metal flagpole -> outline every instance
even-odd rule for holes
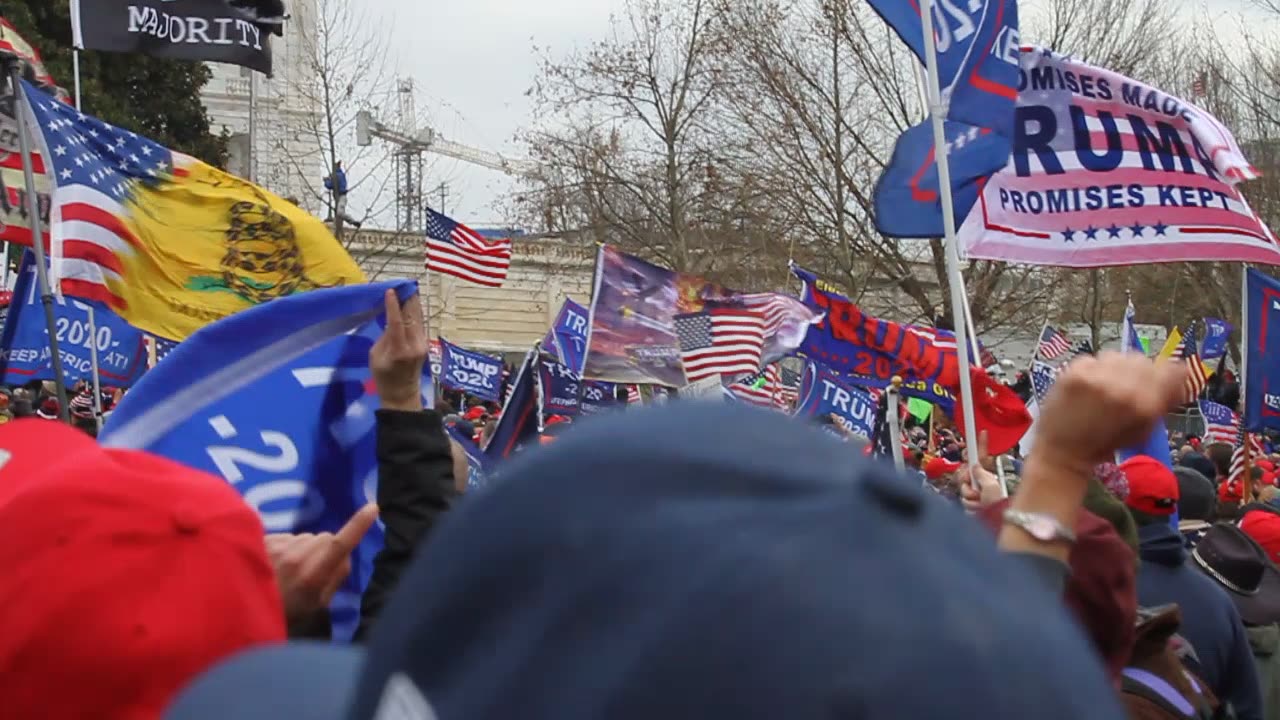
[[[92,304],[87,304],[90,335],[90,352],[93,394],[93,411],[97,430],[101,432],[102,424],[101,386],[97,340],[97,331],[95,309]],[[79,50],[73,48],[73,75],[75,108],[82,111],[81,77],[80,73]]]
[[[905,464],[901,439],[899,407],[899,394],[903,379],[899,376],[895,376],[892,380],[890,387],[886,388],[887,398],[887,417],[890,433],[890,443],[893,454],[893,461],[897,470],[902,473],[905,469]]]
[[[921,4],[929,107],[932,122],[944,225],[947,263],[953,318],[958,348],[970,348],[965,292],[962,282],[959,253],[957,243],[951,180],[944,122],[946,111],[941,95],[933,20],[933,0],[923,0]],[[971,375],[969,352],[957,352],[965,434],[969,446],[976,449],[978,440]],[[976,452],[968,452],[968,461],[971,468],[976,468],[979,463]]]
[[[8,66],[8,73],[15,97],[15,117],[26,190],[28,211],[36,261],[37,276],[45,317],[61,420],[69,423],[69,408],[67,399],[64,369],[57,338],[53,295],[48,274],[41,221],[33,167],[30,134],[26,105],[28,101],[21,82],[21,70],[18,61],[11,61]]]
[[[1248,361],[1249,321],[1248,272],[1249,267],[1247,263],[1242,263],[1242,284],[1241,297],[1242,301],[1241,320],[1241,360],[1239,385],[1240,397],[1240,421],[1243,427],[1245,421],[1244,412],[1247,401],[1246,396]],[[1243,476],[1241,480],[1241,490],[1242,504],[1246,504],[1251,501],[1251,470],[1252,460],[1248,431],[1246,427],[1240,435],[1244,444],[1243,453]]]
[[[247,179],[252,183],[257,183],[256,166],[256,150],[257,100],[258,88],[256,71],[250,70],[249,79],[248,137]],[[335,214],[335,222],[337,222],[336,213]]]

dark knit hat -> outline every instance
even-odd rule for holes
[[[1180,460],[1178,465],[1196,470],[1198,472],[1211,481],[1215,481],[1218,476],[1217,467],[1213,461],[1204,454],[1194,452],[1184,455]]]
[[[1177,479],[1179,488],[1178,515],[1181,520],[1199,520],[1212,522],[1216,515],[1217,498],[1213,482],[1200,471],[1190,466],[1182,465],[1174,468],[1174,474]]]

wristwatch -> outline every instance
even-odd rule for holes
[[[1074,544],[1077,538],[1073,530],[1064,526],[1061,522],[1051,515],[1040,513],[1029,513],[1007,508],[1003,515],[1004,523],[1020,528],[1037,540],[1044,543],[1059,542]]]

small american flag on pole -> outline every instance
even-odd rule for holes
[[[673,319],[687,382],[692,383],[717,375],[731,375],[754,374],[759,372],[764,347],[766,319],[761,313],[741,308],[716,308],[697,313],[678,315]]]
[[[510,239],[492,240],[485,238],[475,231],[447,217],[428,208],[426,228],[426,266],[428,270],[444,273],[480,285],[490,287],[501,287],[506,278],[512,255],[512,244]]]
[[[1072,350],[1072,345],[1066,336],[1051,326],[1045,325],[1039,340],[1037,348],[1037,355],[1046,360],[1054,360],[1064,355]]]
[[[1208,379],[1208,374],[1196,348],[1196,342],[1194,332],[1189,332],[1183,340],[1181,355],[1187,365],[1186,394],[1186,402],[1190,403],[1195,402],[1207,385]]]
[[[148,369],[152,368],[162,360],[176,347],[178,343],[168,340],[149,335],[144,335],[144,341],[147,351],[147,365]]]
[[[1200,410],[1206,424],[1205,436],[1210,444],[1216,443],[1233,444],[1237,442],[1239,438],[1240,425],[1239,415],[1223,405],[1202,399],[1199,403]]]
[[[787,408],[781,372],[777,364],[771,364],[762,371],[739,382],[732,384],[729,388],[730,392],[739,400],[762,408],[779,410]]]

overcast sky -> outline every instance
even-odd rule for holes
[[[530,123],[530,101],[524,96],[536,73],[534,46],[547,47],[561,54],[603,36],[608,31],[610,14],[622,8],[623,0],[463,0],[456,2],[413,0],[381,0],[391,17],[393,54],[402,74],[416,79],[418,114],[426,113],[434,127],[445,137],[477,148],[516,155],[521,149],[511,140],[518,129]],[[475,226],[489,226],[502,222],[503,201],[517,185],[501,174],[452,160],[434,158],[429,185],[448,183],[450,192],[445,209],[459,221]],[[1230,16],[1244,8],[1248,0],[1172,0],[1182,5],[1189,22],[1208,16],[1216,18],[1227,33],[1236,21]],[[1036,0],[1021,0],[1025,9]]]

